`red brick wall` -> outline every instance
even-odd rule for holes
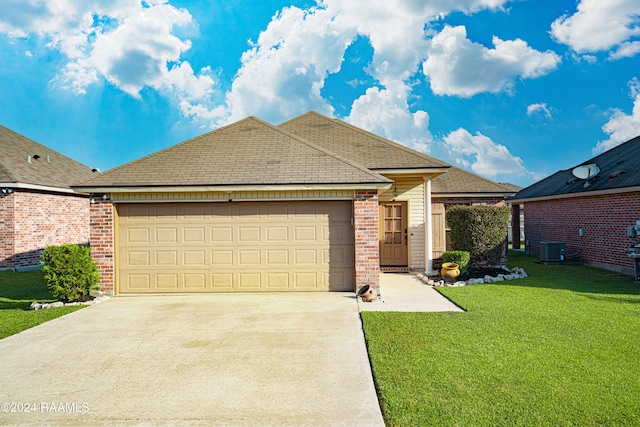
[[[91,204],[90,215],[90,236],[91,252],[94,262],[98,265],[100,277],[100,288],[104,291],[114,291],[115,275],[114,253],[115,247],[114,243],[115,239],[114,232],[114,206],[109,199],[105,200],[96,197],[95,202]]]
[[[357,288],[368,285],[374,288],[379,288],[379,276],[380,272],[379,259],[379,251],[378,196],[376,191],[372,192],[360,191],[356,193],[354,204],[355,251],[355,279]]]
[[[4,198],[1,203],[5,206],[3,215],[5,224],[8,231],[3,231],[3,235],[7,234],[7,240],[12,239],[13,245],[3,244],[4,248],[0,250],[0,268],[13,268],[40,265],[40,253],[47,245],[58,245],[66,243],[86,244],[89,240],[89,199],[81,196],[31,192],[14,191],[11,195]],[[7,251],[8,245],[12,247]]]
[[[14,225],[14,209],[15,193],[14,193],[0,199],[0,269],[9,268],[13,268],[13,263],[11,259],[13,255],[14,239],[13,233]]]
[[[573,248],[582,248],[581,261],[602,266],[613,270],[630,272],[633,267],[633,261],[626,256],[625,249],[631,246],[635,239],[626,237],[627,227],[636,223],[640,218],[640,192],[602,196],[582,197],[525,203],[526,218],[525,223],[525,241],[529,243],[530,252],[540,254],[540,241],[560,241],[565,243],[570,253]],[[584,237],[579,237],[579,229],[584,229]]]

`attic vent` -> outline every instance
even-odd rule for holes
[[[621,175],[626,173],[626,171],[624,170],[617,170],[615,171],[609,175],[609,179],[614,179]]]
[[[238,130],[242,132],[248,132],[253,131],[257,129],[257,127],[247,126],[248,127],[239,128]]]
[[[40,156],[37,154],[36,153],[33,157],[34,160],[38,160],[41,156]]]

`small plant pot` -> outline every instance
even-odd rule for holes
[[[447,263],[442,264],[440,273],[442,277],[447,277],[453,279],[457,278],[460,274],[460,270],[458,264],[456,263],[451,262]]]
[[[370,302],[376,299],[378,295],[377,291],[374,289],[369,285],[365,285],[359,289],[357,293],[357,297],[359,297],[365,302]]]

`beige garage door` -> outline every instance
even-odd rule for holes
[[[323,291],[354,291],[354,235],[351,223],[353,205],[348,201],[297,202],[177,203],[123,204],[117,205],[118,217],[117,252],[118,288],[121,293],[223,292]]]

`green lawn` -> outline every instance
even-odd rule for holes
[[[467,313],[402,313],[362,312],[367,343],[385,420],[390,426],[640,426],[640,286],[627,277],[621,277],[606,271],[579,266],[545,266],[534,263],[535,258],[510,251],[509,267],[524,267],[530,278],[492,285],[477,285],[458,288],[438,288],[442,293],[465,309]]]
[[[30,271],[26,272],[0,272],[0,339],[17,333],[47,321],[80,309],[85,306],[72,306],[31,311],[27,309],[33,301],[42,302],[46,301],[51,302],[55,300],[49,292],[45,284],[42,271]]]

